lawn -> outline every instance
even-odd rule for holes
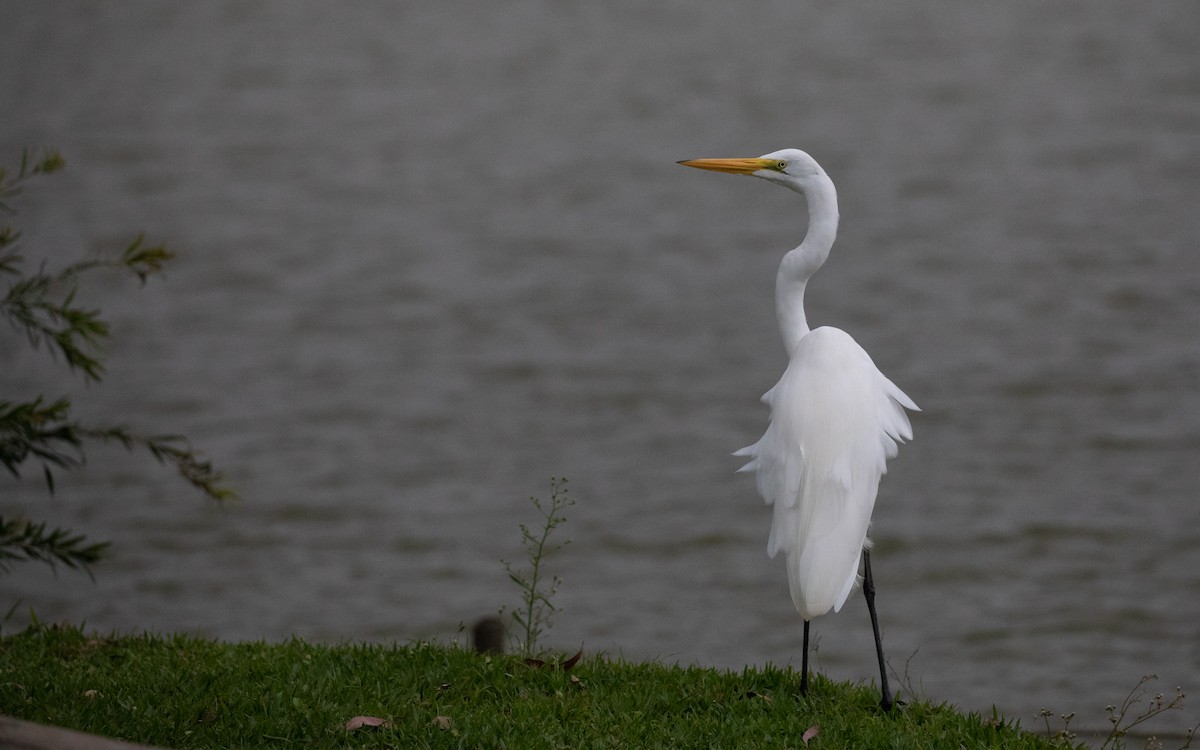
[[[68,627],[37,627],[0,639],[0,713],[21,719],[171,748],[374,747],[417,748],[690,748],[1063,748],[1062,744],[1021,730],[1013,722],[916,700],[887,715],[879,709],[874,686],[831,682],[817,676],[807,697],[798,694],[799,675],[789,668],[751,668],[737,672],[649,663],[631,663],[589,654],[565,670],[556,658],[538,666],[515,656],[481,655],[462,647],[424,643],[320,645],[297,640],[280,643],[227,643],[182,636],[103,636]],[[383,726],[349,728],[366,716]]]

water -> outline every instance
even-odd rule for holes
[[[106,276],[92,295],[116,329],[104,384],[88,387],[11,334],[0,338],[5,397],[74,393],[81,417],[186,433],[227,473],[246,501],[227,510],[208,506],[149,459],[102,448],[48,500],[35,472],[0,482],[5,514],[23,512],[117,543],[96,579],[23,567],[3,579],[4,600],[103,630],[183,631],[231,639],[455,639],[460,626],[518,599],[498,560],[520,561],[518,523],[534,521],[527,496],[547,497],[550,475],[570,477],[569,547],[551,561],[563,581],[549,645],[721,667],[799,662],[800,630],[780,563],[764,557],[769,514],[727,453],[760,436],[766,415],[757,399],[784,367],[770,296],[776,264],[804,229],[796,196],[767,184],[680,169],[678,158],[754,155],[791,145],[813,152],[839,185],[843,226],[834,253],[809,290],[810,321],[847,328],[924,411],[884,483],[875,523],[879,601],[891,664],[928,698],[1025,717],[1046,706],[1095,727],[1144,673],[1159,673],[1161,689],[1200,688],[1200,468],[1200,261],[1200,61],[1194,49],[1200,6],[1181,0],[1128,11],[1121,2],[1018,3],[954,9],[911,2],[830,7],[794,2],[707,8],[685,3],[568,5],[532,0],[505,4],[293,3],[0,3],[0,151],[10,165],[23,145],[53,144],[67,155],[69,171],[31,187],[19,205],[30,263],[123,246],[138,230],[180,252],[167,277],[142,288]],[[818,665],[833,677],[870,680],[874,670],[865,608],[856,596],[841,614],[816,621]]]

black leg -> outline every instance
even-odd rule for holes
[[[881,677],[881,699],[880,704],[884,711],[890,711],[893,706],[893,699],[889,688],[875,604],[875,589],[871,570],[869,550],[863,550],[864,571],[863,590],[866,599],[874,634],[875,642]]]
[[[810,621],[804,620],[803,641],[802,677],[800,689],[801,695],[807,695],[808,687],[808,666],[809,638]]]

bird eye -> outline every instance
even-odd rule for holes
[[[776,166],[777,170],[781,171],[785,171],[788,165],[786,161],[782,161],[777,162]]]

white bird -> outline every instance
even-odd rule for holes
[[[905,409],[919,410],[914,402],[877,369],[867,352],[846,333],[834,327],[808,328],[803,296],[809,279],[825,263],[835,239],[839,218],[836,189],[825,171],[807,152],[787,148],[757,158],[703,159],[678,162],[690,167],[759,177],[805,195],[809,211],[808,230],[803,242],[784,256],[776,278],[776,313],[789,361],[781,380],[761,398],[770,408],[770,424],[759,441],[734,453],[751,459],[740,471],[755,471],[759,493],[774,509],[767,554],[785,552],[791,597],[804,622],[801,693],[808,691],[809,626],[813,618],[841,608],[858,580],[860,558],[863,566],[863,588],[872,623],[881,677],[881,706],[888,711],[892,706],[875,607],[868,532],[879,483],[888,459],[896,456],[899,443],[912,438],[911,425]]]

